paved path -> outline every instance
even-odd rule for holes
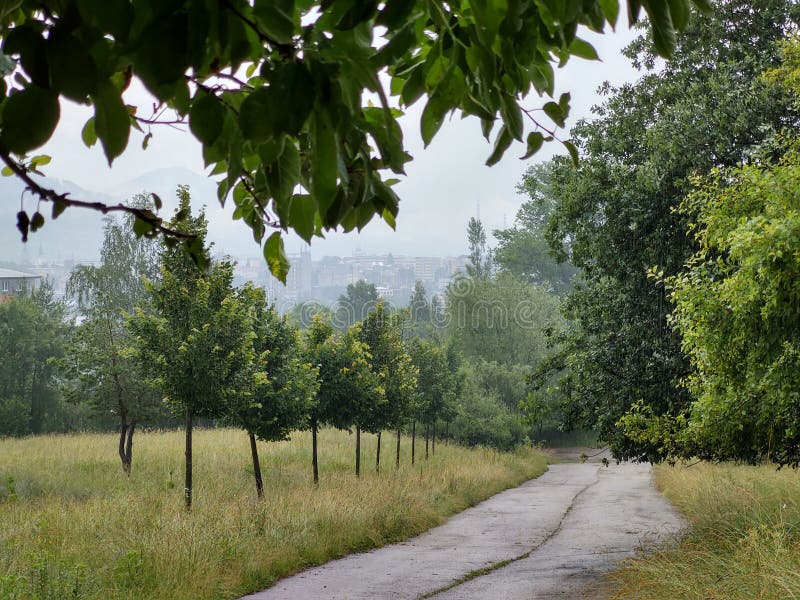
[[[588,587],[623,558],[668,538],[683,525],[678,515],[653,487],[649,465],[622,464],[605,467],[597,463],[552,464],[547,473],[516,488],[501,493],[449,519],[444,524],[410,540],[330,562],[278,582],[274,587],[245,598],[249,600],[417,599],[421,597],[448,600],[559,598],[596,598],[599,591]],[[489,572],[476,576],[475,571],[484,569]]]

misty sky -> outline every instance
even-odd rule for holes
[[[408,110],[402,122],[406,146],[415,159],[407,165],[407,175],[395,189],[402,200],[396,232],[376,217],[359,236],[334,233],[312,241],[312,256],[349,255],[358,247],[368,253],[386,252],[415,255],[455,255],[466,253],[465,229],[468,219],[476,214],[476,205],[480,201],[480,215],[488,230],[512,224],[516,211],[523,199],[514,190],[527,166],[565,151],[559,143],[546,144],[530,161],[519,161],[525,150],[522,143],[513,144],[501,162],[490,168],[484,165],[492,146],[481,136],[479,119],[455,116],[446,122],[430,146],[424,150],[419,133],[419,118],[424,104],[422,100]],[[162,127],[157,129],[147,151],[141,151],[142,134],[132,132],[128,150],[109,170],[99,144],[88,150],[80,140],[80,131],[92,110],[62,99],[62,118],[54,137],[40,152],[52,155],[53,160],[46,170],[48,176],[72,181],[84,188],[118,195],[130,191],[130,181],[148,172],[169,167],[181,167],[199,174],[204,173],[200,146],[189,132]],[[590,107],[599,102],[595,89],[605,80],[618,84],[638,78],[638,73],[619,52],[635,35],[622,24],[616,31],[599,36],[585,30],[579,35],[594,44],[603,62],[572,59],[564,68],[556,70],[556,99],[563,90],[572,92],[572,111],[568,126],[580,118],[590,116]],[[217,238],[217,249],[236,255],[258,255],[259,251],[243,224],[230,222],[220,210],[210,210],[211,230]],[[140,114],[149,116],[150,99],[141,90],[131,89],[126,95],[126,101],[140,106]],[[196,191],[192,197],[200,204],[217,205],[210,186]],[[305,243],[295,236],[287,238],[287,252],[298,252]],[[541,106],[545,100],[531,95],[524,104],[533,108]],[[176,180],[169,187],[184,182]],[[233,212],[229,205],[224,212]]]

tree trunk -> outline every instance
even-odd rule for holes
[[[425,460],[428,460],[429,456],[429,445],[430,429],[430,425],[426,423],[425,428]]]
[[[401,430],[397,428],[397,433],[396,456],[396,469],[399,469],[400,461],[401,436]]]
[[[412,440],[411,457],[412,467],[415,463],[415,449],[416,427],[416,421],[412,421]]]
[[[137,422],[133,421],[128,425],[126,437],[126,447],[124,452],[123,469],[129,477],[132,470],[132,441],[136,425]]]
[[[318,428],[317,423],[315,420],[312,424],[312,460],[313,480],[315,484],[319,483],[318,463],[317,442],[317,434]]]
[[[379,473],[380,469],[380,460],[381,444],[381,440],[382,432],[379,431],[377,434],[377,439],[376,462],[376,473]]]
[[[192,437],[193,415],[192,411],[187,408],[186,415],[185,446],[185,504],[187,511],[191,510],[192,502]]]
[[[121,461],[123,471],[126,475],[130,476],[130,466],[126,459],[126,442],[128,429],[128,425],[124,416],[125,415],[121,415],[120,420],[121,421],[119,438],[118,451],[119,457]]]
[[[257,447],[257,441],[254,433],[248,431],[250,442],[251,452],[253,464],[255,480],[258,498],[263,498],[263,483]]]
[[[446,443],[448,442],[449,438],[449,427],[450,423],[448,420],[445,425],[445,430],[444,439]]]
[[[436,433],[436,422],[435,420],[432,426],[432,454],[435,455],[435,451]]]
[[[360,428],[358,425],[356,428],[356,455],[355,466],[356,476],[360,478],[360,468],[361,450],[360,445],[361,439],[360,435],[361,433]]]

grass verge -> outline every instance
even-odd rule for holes
[[[751,467],[747,466],[698,464],[688,467],[656,467],[656,484],[687,518],[691,526],[677,547],[635,560],[610,576],[614,598],[647,599],[682,598],[746,600],[800,598],[800,473],[789,469],[778,470],[773,466]]]
[[[444,521],[448,516],[547,470],[545,454],[527,449],[508,454],[439,444],[430,460],[424,460],[424,444],[417,443],[417,466],[410,466],[410,441],[404,438],[400,470],[394,469],[394,437],[384,436],[381,473],[374,472],[375,436],[362,436],[362,478],[353,475],[354,436],[330,430],[320,432],[320,486],[311,482],[310,435],[300,432],[287,442],[259,444],[266,497],[256,500],[247,436],[235,430],[198,430],[194,436],[195,500],[190,515],[182,508],[182,432],[136,434],[133,473],[129,480],[122,474],[116,454],[116,436],[87,434],[0,440],[0,596],[3,600],[44,599],[182,599],[231,598],[272,585],[277,579],[311,565],[413,536]]]

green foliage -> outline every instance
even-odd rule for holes
[[[646,275],[654,264],[668,277],[679,272],[697,246],[685,233],[691,217],[673,210],[691,189],[690,177],[718,166],[736,165],[781,127],[798,125],[797,116],[786,93],[762,82],[762,71],[778,66],[777,41],[798,23],[798,5],[776,0],[727,0],[716,3],[714,14],[707,19],[690,18],[673,59],[657,71],[647,71],[638,82],[616,89],[606,86],[600,90],[609,98],[595,110],[598,120],[578,124],[572,133],[583,158],[577,170],[560,158],[548,167],[549,183],[559,206],[548,223],[548,236],[555,250],[582,271],[582,282],[568,295],[563,310],[569,326],[559,338],[561,353],[550,362],[551,374],[560,371],[564,376],[558,388],[567,396],[566,426],[596,429],[618,457],[648,460],[663,458],[659,444],[627,438],[617,420],[639,402],[655,415],[665,415],[667,419],[683,414],[691,399],[679,382],[691,369],[681,350],[679,337],[666,320],[672,308],[663,286]],[[656,56],[646,38],[640,38],[626,52],[640,68],[654,68]]]
[[[317,392],[316,372],[304,359],[297,331],[290,323],[288,317],[279,315],[273,306],[267,306],[265,291],[247,284],[238,294],[243,304],[249,309],[253,338],[253,359],[240,376],[238,391],[240,396],[237,401],[232,403],[232,421],[264,441],[287,440],[291,431],[303,428],[306,422],[311,402]]]
[[[136,352],[143,369],[175,408],[189,417],[216,417],[225,414],[227,401],[236,395],[240,373],[252,358],[252,336],[246,307],[235,295],[232,286],[232,264],[224,262],[214,262],[206,271],[202,270],[178,248],[164,247],[161,254],[161,278],[149,284],[151,303],[147,308],[137,307],[126,323],[135,338]],[[206,228],[205,216],[201,213],[198,217],[187,216],[179,225],[204,239]],[[188,190],[179,187],[180,210],[190,215]]]
[[[302,329],[307,329],[311,324],[314,317],[318,315],[329,323],[333,317],[333,311],[325,305],[315,301],[306,301],[294,304],[289,312],[289,316],[294,325]]]
[[[337,332],[319,316],[315,316],[306,333],[305,342],[309,363],[318,369],[319,390],[310,411],[310,423],[312,427],[319,425],[328,424],[339,429],[349,429],[354,425],[363,425],[372,405],[384,402],[383,391],[379,379],[371,369],[369,350],[360,340],[360,325],[355,325],[342,332]]]
[[[519,280],[507,273],[502,273],[493,279],[459,278],[449,286],[446,294],[449,332],[457,348],[466,358],[479,358],[507,365],[519,364],[536,365],[548,353],[544,330],[556,326],[561,322],[558,310],[558,299],[544,289]]]
[[[491,276],[492,270],[492,256],[490,251],[487,251],[486,244],[486,235],[485,230],[481,221],[475,217],[471,217],[467,227],[467,237],[469,249],[469,261],[466,265],[466,270],[468,277],[476,279],[487,279]]]
[[[58,370],[53,360],[62,356],[71,324],[67,321],[65,305],[54,298],[52,287],[45,282],[35,290],[20,293],[0,302],[0,374],[0,414],[5,417],[0,422],[0,435],[12,435],[37,434],[49,431],[61,431],[70,426],[68,414],[62,404],[58,386]]]
[[[364,321],[372,310],[377,306],[379,298],[375,284],[370,284],[363,280],[360,280],[353,284],[348,284],[346,290],[346,294],[340,295],[334,310],[334,317],[336,326],[340,328],[344,328],[358,322]]]
[[[446,349],[432,341],[424,339],[414,339],[409,343],[408,351],[414,366],[417,371],[415,398],[411,414],[413,420],[428,424],[434,424],[439,420],[450,421],[453,416],[455,407],[454,402],[459,389],[460,381],[458,370],[457,357],[449,356]]]
[[[59,363],[65,382],[65,393],[73,403],[88,403],[99,417],[113,415],[124,429],[131,423],[153,422],[163,416],[162,396],[145,378],[131,350],[133,343],[131,335],[124,327],[124,317],[148,301],[145,280],[156,280],[158,276],[158,245],[154,240],[136,237],[131,230],[131,222],[121,223],[107,218],[104,228],[104,238],[99,266],[78,266],[71,273],[67,286],[67,294],[77,301],[79,314],[83,319],[71,340],[64,357]],[[132,203],[148,208],[149,202],[145,196],[137,196]]]
[[[400,320],[389,314],[381,300],[363,322],[359,331],[360,339],[369,355],[369,364],[382,393],[376,395],[373,401],[368,407],[365,422],[357,422],[364,430],[376,433],[389,428],[398,429],[407,422],[412,411],[412,404],[417,388],[418,369],[406,349],[400,327]]]
[[[530,91],[553,96],[555,83],[554,60],[562,65],[572,56],[596,60],[594,49],[576,35],[580,25],[598,32],[617,21],[618,6],[606,0],[575,2],[404,2],[368,3],[303,1],[268,2],[180,0],[172,3],[69,0],[65,2],[25,0],[3,4],[0,14],[0,72],[5,76],[0,101],[0,155],[41,199],[67,205],[73,201],[26,179],[26,169],[9,154],[23,155],[47,142],[59,122],[59,97],[94,107],[93,126],[81,137],[90,144],[98,138],[110,164],[127,149],[131,128],[146,127],[145,144],[168,108],[180,120],[188,119],[190,131],[202,143],[204,160],[217,176],[220,203],[232,196],[235,218],[243,220],[261,244],[268,228],[294,230],[306,240],[340,226],[349,231],[362,228],[377,214],[393,227],[400,203],[384,173],[402,174],[410,156],[405,152],[397,106],[406,107],[426,96],[420,124],[424,143],[429,144],[446,117],[455,111],[480,118],[487,138],[496,127],[494,149],[487,163],[496,163],[514,140],[523,141],[528,120],[534,130],[528,137],[528,154],[562,127],[569,110],[569,94],[544,104],[544,113],[553,125],[519,103]],[[670,56],[692,6],[709,11],[706,0],[656,0],[628,0],[629,19],[635,21],[643,7],[653,24],[653,39],[660,54]],[[140,80],[156,100],[154,115],[146,118],[144,107],[126,107],[121,95],[133,79]],[[273,273],[284,281],[288,264],[278,232],[264,242],[265,257]],[[177,231],[152,214],[144,216],[142,230],[174,235]],[[379,77],[386,73],[392,78],[388,96]],[[25,212],[19,226],[25,238],[30,220]],[[365,100],[367,94],[378,98],[378,108]],[[189,250],[197,254],[202,246],[186,242]]]
[[[486,391],[476,378],[467,373],[462,392],[459,398],[455,415],[450,426],[449,431],[455,441],[468,446],[484,445],[506,451],[511,450],[522,443],[527,433],[519,416],[505,406],[496,393]]]
[[[713,460],[738,459],[754,462],[766,458],[780,464],[800,465],[800,343],[800,314],[797,309],[800,287],[800,146],[795,137],[783,142],[781,157],[775,163],[758,161],[739,167],[712,172],[681,205],[682,212],[696,216],[692,232],[700,247],[682,272],[666,281],[675,305],[674,322],[694,370],[686,381],[694,399],[678,436],[678,455],[690,452]]]
[[[493,235],[498,241],[498,246],[492,250],[492,259],[495,265],[500,271],[509,273],[524,281],[541,286],[562,295],[571,289],[577,270],[566,260],[558,261],[553,255],[546,237],[546,226],[548,218],[555,210],[557,201],[549,180],[551,167],[547,162],[529,167],[517,189],[519,193],[527,195],[530,199],[524,202],[517,213],[513,227],[494,231]]]

